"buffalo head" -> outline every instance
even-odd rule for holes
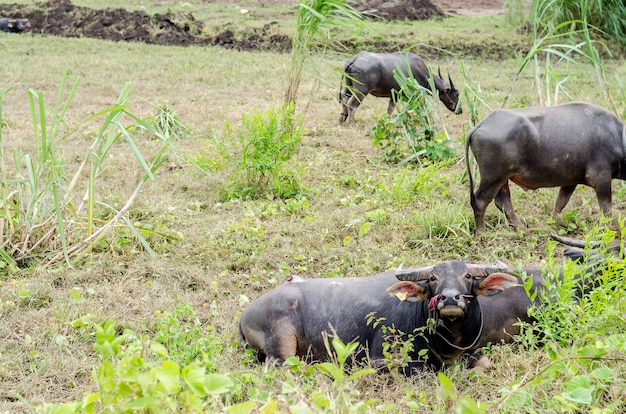
[[[428,300],[428,310],[442,318],[451,321],[466,317],[473,298],[481,295],[488,296],[493,295],[518,284],[519,280],[512,275],[500,272],[506,270],[506,266],[490,266],[475,264],[468,264],[458,261],[450,261],[433,266],[403,270],[399,269],[396,273],[396,278],[402,281],[391,286],[386,290],[388,295],[397,297],[401,300],[416,302]]]
[[[441,82],[445,84],[443,91],[439,91],[439,97],[441,102],[451,111],[457,114],[462,114],[462,109],[461,105],[459,101],[459,91],[455,87],[451,78],[450,73],[448,73],[448,83],[443,79],[440,68],[438,68],[438,76]]]

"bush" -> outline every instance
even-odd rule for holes
[[[227,185],[224,198],[257,198],[264,195],[272,195],[278,197],[292,197],[302,190],[294,173],[285,170],[285,163],[292,158],[302,139],[302,128],[294,121],[294,104],[289,104],[277,109],[270,108],[263,114],[255,112],[250,115],[242,115],[242,127],[235,134],[227,124],[227,137],[226,141],[232,144],[234,154],[231,155],[231,162],[236,170]]]
[[[452,156],[451,143],[444,132],[438,131],[435,126],[435,120],[436,108],[430,97],[432,92],[424,88],[411,76],[407,78],[400,70],[394,69],[394,76],[401,89],[399,93],[394,95],[397,115],[393,118],[386,114],[381,117],[370,133],[373,143],[382,150],[386,161],[395,163],[420,162],[424,160],[438,161],[449,160]]]

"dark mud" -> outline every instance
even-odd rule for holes
[[[0,4],[0,16],[29,19],[30,26],[24,31],[37,34],[67,37],[85,37],[116,41],[131,41],[151,44],[185,46],[194,45],[215,45],[240,50],[269,50],[286,52],[291,50],[291,40],[288,36],[274,33],[270,30],[272,23],[243,35],[236,35],[232,30],[226,30],[214,36],[203,35],[203,23],[199,21],[190,13],[171,13],[150,15],[142,11],[130,11],[118,8],[94,9],[76,6],[69,0],[50,0],[29,5],[7,4]],[[428,0],[404,0],[398,1],[360,0],[354,3],[356,8],[366,13],[370,18],[392,20],[405,20],[426,19],[443,15],[440,9]]]

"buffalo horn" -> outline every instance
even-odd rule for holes
[[[561,236],[560,236],[555,233],[550,233],[550,237],[554,240],[566,245],[581,248],[585,248],[586,244],[584,240],[578,240]]]
[[[405,281],[415,281],[424,280],[429,278],[432,272],[433,266],[422,267],[420,268],[415,268],[403,269],[402,265],[396,270],[395,275],[398,280]]]
[[[507,265],[500,261],[496,261],[498,262],[494,265],[489,265],[468,263],[467,266],[469,269],[471,274],[475,276],[479,276],[490,275],[490,274],[504,271],[508,269]]]

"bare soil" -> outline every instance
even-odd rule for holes
[[[195,18],[192,13],[171,13],[150,15],[143,11],[133,11],[117,8],[95,9],[76,6],[69,0],[49,0],[28,5],[10,4],[0,4],[0,17],[25,18],[29,20],[30,25],[24,32],[67,37],[83,37],[98,38],[113,41],[134,41],[152,44],[185,46],[192,45],[216,45],[241,50],[262,50],[289,51],[291,47],[290,37],[270,31],[272,25],[278,23],[271,23],[253,31],[242,38],[229,29],[212,36],[203,35],[203,23]],[[356,8],[376,18],[394,21],[401,20],[419,20],[454,15],[494,14],[503,12],[505,0],[402,0],[391,1],[381,0],[362,0],[354,3]],[[293,0],[258,0],[261,7],[289,2]],[[217,2],[228,2],[228,0],[217,0]]]

